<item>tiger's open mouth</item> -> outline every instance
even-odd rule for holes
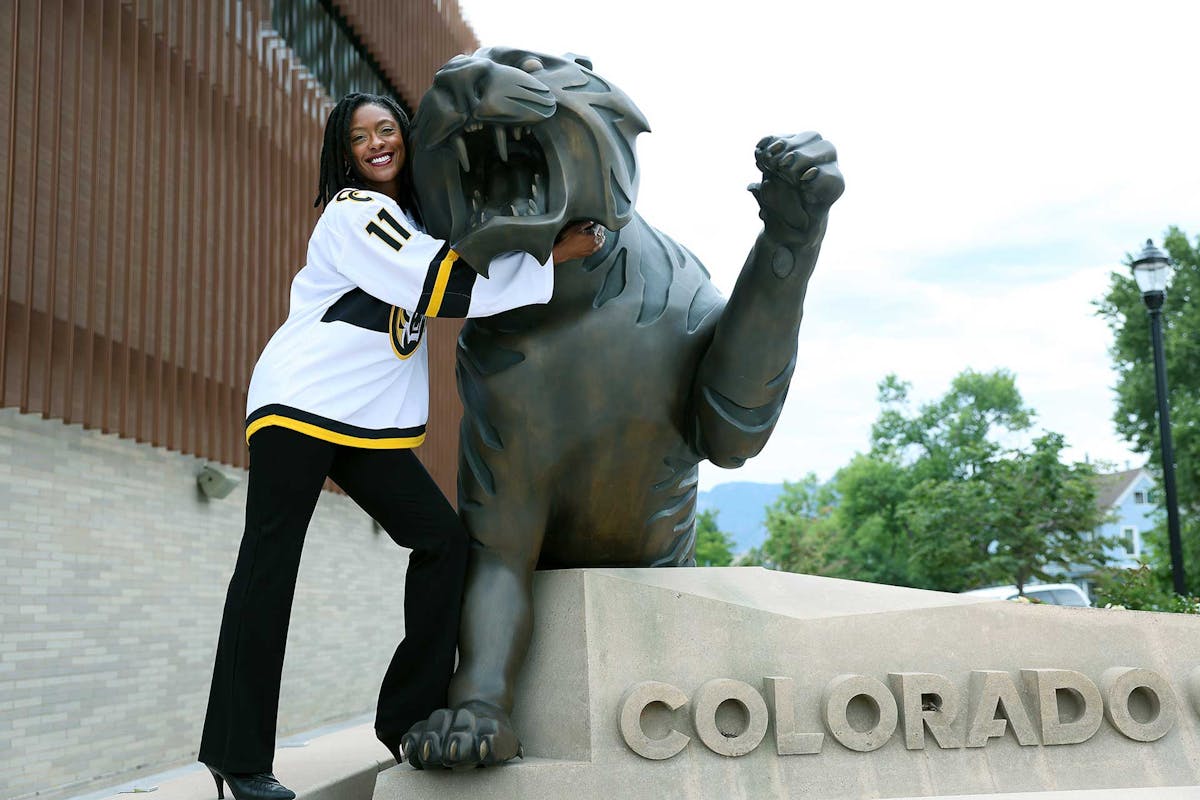
[[[640,111],[619,90],[592,76],[586,59],[558,57],[496,47],[450,60],[435,76],[433,86],[425,93],[413,118],[411,176],[422,220],[431,235],[449,242],[460,257],[486,278],[491,260],[503,253],[522,251],[546,264],[564,227],[574,222],[596,221],[614,232],[632,220],[638,183],[634,139],[649,128]]]
[[[460,184],[464,207],[470,209],[469,224],[473,230],[498,217],[536,217],[547,213],[548,171],[546,155],[530,126],[472,122],[451,138],[449,144],[458,159]]]

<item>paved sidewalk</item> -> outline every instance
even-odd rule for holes
[[[1161,787],[1059,791],[986,794],[944,796],[933,800],[1200,800],[1200,785],[1189,787]],[[905,797],[892,800],[927,800],[924,798]]]
[[[375,738],[372,721],[356,721],[352,724],[319,729],[281,741],[275,755],[274,770],[279,780],[297,793],[298,800],[372,800],[378,772],[396,764],[387,749]],[[191,766],[141,778],[119,786],[77,797],[70,800],[129,800],[144,795],[147,800],[217,800],[216,787],[210,774],[201,764]],[[232,800],[232,795],[226,785],[226,800]]]

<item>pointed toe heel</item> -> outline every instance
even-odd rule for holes
[[[218,800],[225,800],[224,785],[227,783],[234,800],[295,800],[295,793],[281,784],[271,772],[249,773],[231,773],[206,765],[213,777],[217,788]]]

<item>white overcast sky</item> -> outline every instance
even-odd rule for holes
[[[653,130],[637,141],[642,173],[638,209],[648,221],[695,252],[727,295],[759,228],[755,204],[743,187],[755,178],[753,146],[763,134],[817,130],[837,145],[848,190],[832,211],[828,234],[808,295],[797,368],[783,417],[764,452],[737,472],[702,466],[701,488],[732,480],[795,481],[811,470],[825,479],[869,445],[869,429],[877,413],[875,384],[889,372],[913,383],[916,400],[937,398],[962,369],[1010,368],[1025,399],[1038,413],[1038,427],[1065,434],[1069,458],[1141,463],[1112,430],[1114,376],[1107,353],[1111,335],[1092,307],[1124,256],[1175,223],[1193,238],[1200,232],[1200,69],[1200,2],[1054,2],[801,2],[656,2],[652,0],[459,0],[481,43],[590,56],[597,72],[622,88],[646,114]]]

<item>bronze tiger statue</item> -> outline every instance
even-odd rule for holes
[[[694,566],[697,464],[704,459],[731,469],[761,451],[779,417],[794,369],[804,296],[825,233],[829,208],[844,190],[834,147],[815,133],[763,138],[754,151],[763,180],[751,186],[764,223],[728,300],[714,288],[704,267],[687,249],[649,225],[635,212],[638,178],[635,139],[649,124],[627,96],[595,72],[587,59],[495,47],[454,58],[438,72],[414,119],[413,178],[428,231],[449,242],[469,265],[487,265],[496,253],[523,249],[545,262],[563,225],[590,219],[613,233],[593,256],[557,266],[551,302],[467,322],[458,341],[457,378],[465,411],[460,428],[459,509],[473,540],[459,639],[460,662],[450,687],[450,706],[414,726],[404,738],[404,755],[416,768],[501,763],[522,753],[510,720],[515,682],[532,635],[531,586],[534,569],[600,566]]]

